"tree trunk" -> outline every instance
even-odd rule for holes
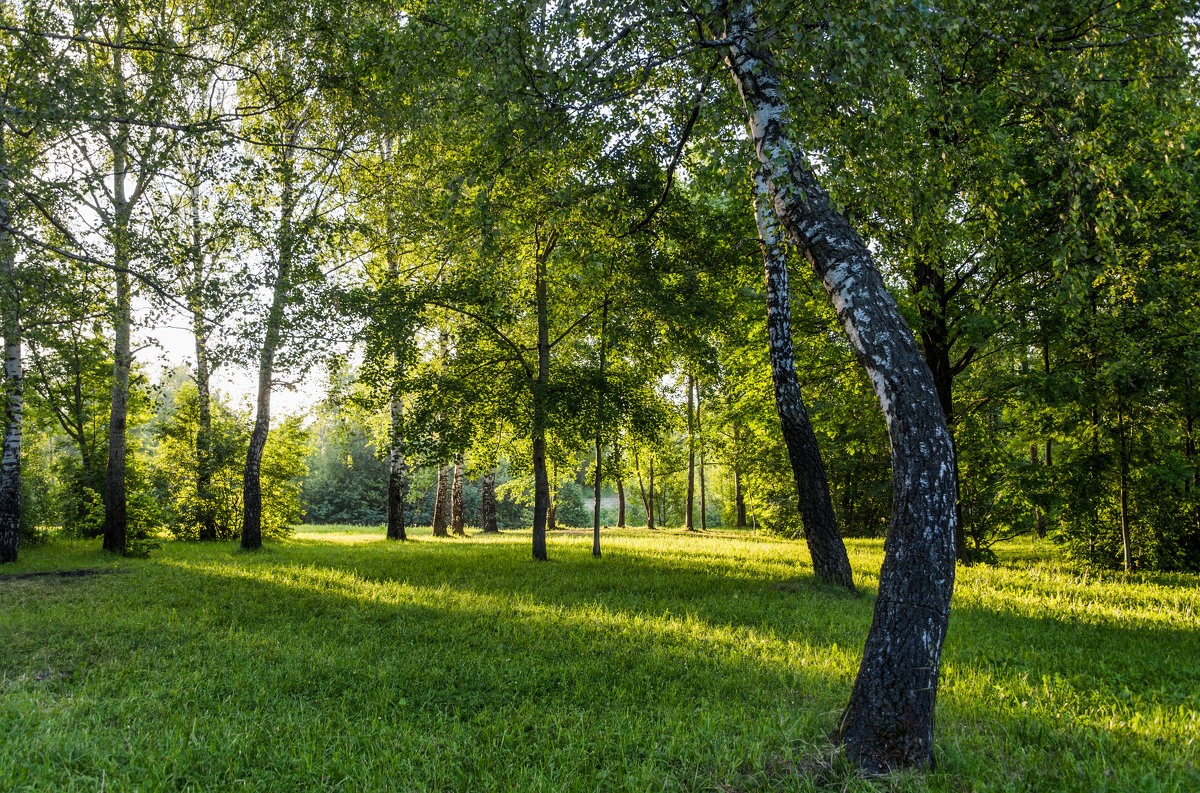
[[[1035,533],[1038,539],[1043,539],[1045,536],[1045,524],[1044,517],[1039,507],[1034,505],[1034,515]],[[1030,445],[1030,465],[1036,467],[1039,461],[1038,446],[1036,443]]]
[[[707,531],[706,512],[706,490],[702,414],[700,389],[696,388],[696,406],[695,410],[698,458],[699,493],[700,507],[700,522],[702,531]]]
[[[892,512],[874,615],[854,689],[835,735],[849,760],[865,771],[880,773],[901,767],[931,767],[934,711],[942,646],[945,638],[955,570],[955,506],[954,451],[930,372],[868,250],[819,185],[792,133],[790,117],[770,53],[760,41],[753,2],[742,2],[728,17],[726,35],[731,41],[727,61],[746,104],[757,157],[764,167],[757,178],[763,181],[792,244],[804,252],[827,291],[858,358],[867,371],[884,414],[891,443],[893,478]]]
[[[195,378],[197,389],[198,411],[198,425],[195,442],[196,464],[196,480],[198,539],[211,542],[217,538],[216,520],[212,487],[213,466],[212,457],[212,427],[210,381],[210,366],[208,354],[209,329],[205,316],[203,297],[205,282],[204,256],[200,212],[199,167],[191,189],[192,207],[192,241],[193,273],[188,296],[195,344],[196,362]]]
[[[614,437],[613,446],[613,452],[614,460],[618,473],[616,482],[616,486],[618,497],[618,515],[617,524],[618,528],[626,528],[626,509],[623,476],[623,464],[617,439]]]
[[[774,212],[769,204],[768,183],[761,172],[755,180],[755,206],[757,223],[764,254],[769,348],[776,407],[796,486],[799,510],[815,573],[821,579],[855,592],[848,555],[837,527],[825,469],[816,437],[810,422],[795,369],[791,324],[786,247]]]
[[[480,504],[482,529],[483,533],[495,533],[499,532],[495,491],[495,470],[491,469],[483,476],[481,484],[481,499]]]
[[[282,177],[278,239],[278,264],[263,346],[260,354],[256,416],[248,447],[243,479],[243,517],[241,539],[241,547],[248,550],[262,548],[262,516],[261,463],[270,428],[270,410],[275,358],[281,335],[284,306],[289,295],[295,244],[293,222],[295,208],[293,162],[294,158],[294,146],[300,125],[294,123],[289,125],[285,143],[280,150]]]
[[[654,457],[652,454],[649,465],[648,480],[649,485],[648,520],[648,528],[652,530],[656,528],[655,514],[654,481]]]
[[[606,330],[608,310],[607,299],[603,305],[600,338],[599,366],[601,378],[601,386],[597,393],[597,403],[595,445],[595,472],[593,492],[594,497],[593,518],[593,546],[592,553],[594,558],[601,558],[600,535],[602,452],[602,436],[604,401],[604,381],[606,361]]]
[[[1133,566],[1128,507],[1129,440],[1126,424],[1126,413],[1120,404],[1118,408],[1119,475],[1120,522],[1123,550],[1123,565],[1126,572],[1132,571]]]
[[[746,528],[746,509],[745,496],[743,491],[740,470],[740,427],[738,422],[734,420],[733,425],[734,454],[733,475],[735,498],[736,528]]]
[[[695,480],[694,399],[694,376],[689,372],[686,379],[687,395],[687,431],[688,453],[688,474],[684,521],[685,530],[694,531],[693,511]]]
[[[547,417],[546,393],[549,379],[549,310],[546,277],[546,263],[553,249],[556,235],[552,234],[544,249],[539,252],[536,260],[535,289],[537,332],[537,350],[538,354],[536,379],[532,385],[533,418],[532,425],[532,449],[535,491],[532,555],[535,560],[547,561],[546,532],[550,503],[549,485],[546,467],[545,432]]]
[[[643,505],[644,511],[647,517],[647,529],[654,530],[653,519],[653,514],[647,494],[640,468],[640,461],[636,449],[634,453],[635,461],[635,468],[637,475],[640,495]]]
[[[126,483],[127,421],[130,370],[132,361],[130,341],[132,319],[131,315],[129,271],[132,255],[128,225],[138,189],[133,197],[126,194],[129,155],[125,148],[128,137],[128,126],[120,123],[115,137],[109,141],[113,160],[112,237],[115,290],[113,307],[114,347],[113,379],[108,436],[108,457],[105,476],[105,517],[103,547],[106,551],[123,554],[126,549],[127,523]],[[123,93],[125,81],[120,43],[123,39],[124,28],[118,25],[117,44],[113,51],[113,73],[118,90]]]
[[[552,487],[549,494],[549,503],[547,517],[547,530],[556,530],[559,528],[556,521],[557,513],[557,497],[559,489],[559,479],[557,473],[557,466],[555,462],[553,468],[551,481]]]
[[[944,272],[923,256],[915,256],[914,289],[918,296],[917,304],[922,323],[920,336],[923,356],[931,372],[935,389],[944,414],[946,425],[954,442],[955,416],[953,401],[953,381],[958,372],[951,360],[951,347],[953,343],[946,320],[949,301],[947,294]],[[954,464],[956,523],[955,536],[956,558],[965,565],[973,564],[972,552],[967,543],[962,515],[957,454],[955,450]],[[967,353],[966,361],[974,354],[972,350]]]
[[[391,429],[390,436],[387,508],[387,540],[406,540],[405,507],[409,486],[408,468],[403,449],[403,404],[400,395],[393,395],[390,406]]]
[[[6,307],[4,335],[5,347],[5,412],[3,450],[0,460],[0,563],[17,562],[21,517],[21,456],[23,401],[23,374],[21,338],[15,321],[16,301]],[[0,240],[0,255],[4,255],[2,242]],[[12,276],[10,267],[7,275]]]
[[[447,529],[452,487],[450,466],[438,464],[438,470],[432,521],[432,534],[436,537],[445,537],[449,536]]]
[[[15,242],[9,232],[11,217],[9,209],[9,177],[5,131],[0,121],[0,280],[0,297],[3,301],[0,311],[5,348],[5,412],[3,449],[0,455],[0,563],[17,562],[21,515],[21,459],[23,396],[23,368],[19,310],[19,292],[16,282],[16,261]]]
[[[466,536],[463,497],[464,478],[463,473],[463,453],[459,452],[455,457],[451,518],[451,531],[456,536]]]
[[[130,253],[122,174],[116,181],[120,208],[114,231],[115,296],[113,314],[114,340],[113,379],[108,437],[108,456],[105,478],[105,519],[103,549],[110,552],[122,554],[126,551],[127,519],[126,486],[127,420],[130,374],[132,355],[130,343],[131,328],[130,285],[128,272]]]
[[[404,454],[403,435],[403,402],[400,390],[400,382],[403,378],[403,369],[400,360],[396,355],[392,396],[390,402],[390,424],[386,538],[392,540],[406,540],[405,507],[409,488],[408,467]],[[389,279],[395,283],[399,278],[399,265],[396,241],[398,232],[395,217],[395,197],[390,188],[392,184],[389,174],[386,210],[386,262]],[[384,159],[390,167],[393,163],[393,140],[389,137],[384,140]]]

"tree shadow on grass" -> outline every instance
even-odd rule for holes
[[[139,729],[171,734],[198,718],[240,746],[229,772],[208,768],[208,760],[143,737],[142,754],[164,753],[207,786],[229,786],[230,774],[278,787],[281,764],[314,785],[312,748],[321,777],[351,780],[342,789],[382,789],[370,774],[412,780],[409,789],[806,789],[811,780],[780,780],[762,770],[818,754],[846,699],[870,615],[870,600],[828,597],[817,587],[782,593],[772,568],[720,570],[704,552],[666,558],[625,549],[601,565],[564,552],[551,566],[528,563],[507,546],[411,544],[382,555],[320,543],[253,557],[204,550],[143,565],[135,575],[88,581],[98,603],[114,596],[130,613],[108,624],[66,631],[89,656],[82,685],[98,691],[97,714],[117,712],[122,663],[171,672],[176,682],[141,693],[136,710]],[[955,609],[945,653],[936,748],[942,764],[928,786],[1000,790],[1187,789],[1196,782],[1196,629],[1070,622],[975,606]],[[29,655],[32,641],[54,641],[50,633],[16,637],[12,659]],[[114,658],[109,644],[125,642],[132,658]],[[80,681],[37,682],[73,693]],[[377,743],[399,744],[393,755],[378,759]],[[1175,726],[1137,722],[1159,717],[1176,719]]]

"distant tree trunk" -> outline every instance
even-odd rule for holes
[[[1124,570],[1128,572],[1132,571],[1133,566],[1128,507],[1129,442],[1129,436],[1126,424],[1128,417],[1123,405],[1118,402],[1118,435],[1119,469],[1120,522],[1123,550],[1123,558]]]
[[[921,322],[920,334],[923,357],[931,372],[935,389],[945,417],[945,421],[953,441],[955,436],[956,417],[953,401],[953,379],[963,371],[975,355],[976,348],[971,345],[957,363],[952,362],[951,350],[954,340],[947,323],[950,298],[943,268],[932,264],[925,256],[916,256],[915,260],[913,288],[918,297],[917,304]],[[973,564],[974,559],[965,534],[962,511],[957,454],[955,450],[954,466],[956,517],[955,541],[957,559],[965,565]]]
[[[755,181],[755,211],[764,255],[769,346],[776,407],[794,478],[805,536],[816,576],[854,592],[853,576],[846,549],[838,529],[826,474],[817,439],[809,419],[795,368],[791,324],[787,258],[785,245],[770,199],[766,180],[761,174]]]
[[[558,530],[557,519],[557,497],[559,489],[558,481],[557,466],[555,463],[553,467],[552,487],[549,496],[549,503],[547,517],[547,526],[548,530]]]
[[[409,489],[408,466],[404,455],[403,434],[403,400],[399,390],[399,383],[403,377],[403,369],[400,360],[396,355],[393,389],[390,406],[389,460],[387,502],[387,540],[406,540],[405,507]],[[395,197],[390,189],[390,180],[386,210],[386,262],[389,279],[394,283],[399,280],[399,265],[396,238],[398,233],[395,215]],[[389,137],[384,140],[384,159],[389,165],[393,163],[393,140]]]
[[[499,533],[497,514],[497,507],[495,491],[495,470],[491,469],[482,477],[481,488],[481,497],[480,504],[482,529],[483,533]]]
[[[648,528],[652,530],[656,528],[655,514],[654,481],[654,456],[652,455],[649,463],[648,482],[649,486],[648,519]]]
[[[734,444],[733,476],[735,496],[736,528],[746,528],[746,504],[742,485],[740,469],[740,424],[735,420],[732,427]]]
[[[387,539],[406,540],[405,507],[409,486],[407,463],[404,456],[403,441],[403,403],[400,395],[393,395],[390,405],[390,438],[388,484]]]
[[[548,477],[546,467],[545,431],[547,420],[547,390],[549,378],[550,343],[549,338],[549,304],[546,279],[546,267],[558,236],[552,232],[543,248],[536,257],[535,290],[538,359],[536,378],[532,385],[533,418],[532,425],[532,451],[535,489],[532,555],[535,560],[547,561],[546,533],[547,519],[551,508]]]
[[[618,477],[616,485],[618,496],[618,519],[617,524],[618,528],[626,528],[625,501],[625,497],[623,479]]]
[[[706,515],[706,503],[705,470],[701,397],[699,388],[696,388],[696,411],[697,441],[699,468],[700,523],[702,532],[707,530]]]
[[[686,379],[687,397],[686,407],[687,411],[688,474],[685,509],[684,526],[686,531],[694,531],[693,512],[695,481],[695,433],[694,410],[694,376],[689,372]]]
[[[438,470],[432,521],[432,532],[435,537],[445,537],[449,536],[447,529],[448,517],[451,507],[450,503],[452,489],[450,465],[438,465]]]
[[[204,256],[200,210],[199,168],[191,189],[191,218],[193,270],[191,283],[188,291],[189,309],[191,313],[196,357],[195,376],[198,406],[198,425],[195,443],[197,475],[196,479],[198,538],[203,541],[216,541],[217,533],[212,486],[213,469],[212,452],[212,426],[210,384],[210,366],[208,352],[209,329],[206,319],[203,295],[205,284]]]
[[[20,535],[21,505],[20,495],[23,398],[23,368],[19,310],[19,294],[16,282],[15,244],[9,231],[11,219],[8,200],[10,190],[5,131],[0,122],[0,268],[3,332],[5,348],[5,412],[3,449],[0,458],[0,563],[17,562]]]
[[[608,304],[607,300],[603,303],[600,336],[599,366],[601,378],[601,386],[597,393],[597,405],[595,443],[595,464],[593,522],[593,558],[601,558],[600,537],[601,490],[602,458],[602,436],[604,401],[604,383],[606,360],[606,330],[608,310]]]
[[[640,495],[643,505],[644,511],[647,517],[647,529],[654,530],[653,519],[653,513],[641,473],[639,456],[635,448],[634,454],[635,462],[635,468],[637,475]]]
[[[861,364],[866,368],[886,420],[891,443],[893,478],[892,514],[873,617],[853,691],[835,736],[849,760],[868,773],[933,764],[933,716],[942,648],[946,634],[955,569],[956,492],[953,445],[928,367],[864,243],[832,204],[809,167],[798,144],[772,56],[760,38],[753,0],[738,3],[728,15],[725,36],[732,42],[726,59],[747,107],[756,153],[764,168],[756,178],[763,181],[792,244],[804,252],[825,287]]]
[[[464,479],[463,472],[463,453],[459,452],[455,458],[452,500],[452,517],[451,521],[452,533],[457,536],[466,536],[463,496]]]
[[[1034,505],[1034,519],[1036,536],[1040,539],[1045,538],[1045,523],[1044,518],[1039,507]],[[1036,467],[1039,461],[1038,446],[1036,443],[1030,445],[1030,461],[1031,465]]]
[[[262,546],[262,516],[261,463],[270,428],[270,406],[273,383],[274,362],[281,335],[284,306],[289,296],[291,273],[294,258],[295,240],[293,221],[295,206],[293,166],[296,140],[301,126],[292,122],[288,127],[285,144],[280,148],[282,179],[280,205],[281,211],[277,242],[278,264],[263,346],[260,354],[256,416],[248,447],[243,479],[243,518],[241,547],[250,551]]]

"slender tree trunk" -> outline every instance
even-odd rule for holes
[[[740,469],[740,424],[735,420],[732,427],[734,444],[733,476],[735,496],[736,528],[746,528],[746,504],[742,485]]]
[[[866,368],[885,417],[891,442],[893,477],[892,513],[874,613],[855,686],[835,736],[849,760],[867,773],[933,764],[933,719],[942,647],[945,639],[955,570],[955,507],[954,450],[928,366],[863,242],[832,204],[809,167],[791,129],[792,121],[770,53],[760,40],[753,1],[739,3],[728,17],[725,36],[732,41],[727,60],[749,112],[756,154],[764,169],[759,173],[793,246],[804,252],[825,287],[861,364]]]
[[[771,206],[765,173],[755,179],[755,204],[757,223],[764,253],[769,347],[776,406],[794,477],[805,536],[816,576],[854,592],[853,576],[845,546],[837,527],[825,469],[817,440],[807,413],[795,368],[792,336],[786,248],[775,213]]]
[[[482,530],[483,533],[499,533],[497,514],[497,507],[495,491],[495,471],[493,467],[483,476],[481,484],[481,499],[480,503]]]
[[[923,356],[930,370],[951,438],[955,440],[956,417],[953,405],[953,382],[957,372],[951,360],[951,349],[953,342],[947,323],[948,301],[944,272],[923,256],[915,256],[914,286],[918,296],[924,295],[925,299],[917,299],[918,310],[922,320],[921,337]],[[973,564],[972,551],[968,545],[962,516],[961,493],[958,489],[960,481],[956,449],[954,463],[956,518],[955,542],[957,559],[965,565]],[[968,351],[966,361],[975,354],[973,349]]]
[[[126,486],[127,440],[127,420],[130,374],[132,355],[130,342],[131,326],[130,285],[128,271],[131,259],[128,232],[128,216],[124,198],[124,159],[117,153],[119,149],[114,151],[114,158],[118,163],[116,185],[118,209],[113,238],[115,274],[115,289],[113,313],[114,339],[113,379],[108,436],[108,456],[105,478],[105,519],[103,549],[109,552],[123,554],[126,549],[127,521]]]
[[[1035,505],[1034,510],[1035,533],[1038,539],[1043,539],[1045,536],[1045,524],[1044,517],[1039,507]],[[1031,465],[1036,467],[1039,461],[1038,446],[1036,443],[1030,445],[1030,461]]]
[[[390,403],[390,437],[388,482],[387,539],[396,540],[407,540],[405,520],[405,505],[409,489],[408,466],[404,456],[403,441],[403,403],[400,395],[394,394]]]
[[[396,356],[392,397],[390,401],[390,424],[386,538],[393,540],[406,540],[405,507],[409,489],[408,465],[404,454],[403,431],[403,399],[399,388],[404,374],[400,356]],[[387,194],[386,219],[386,261],[389,279],[394,283],[399,280],[399,264],[396,240],[398,233],[395,215],[395,197],[390,188]],[[384,159],[389,165],[393,165],[393,140],[389,137],[384,140]],[[389,188],[392,183],[389,173]]]
[[[686,531],[694,531],[693,509],[695,482],[695,445],[694,398],[694,376],[689,372],[686,379],[687,395],[687,431],[688,453],[688,474],[684,521]]]
[[[654,457],[652,454],[649,465],[648,480],[649,485],[648,520],[648,528],[652,530],[656,528],[655,514],[654,481]]]
[[[536,378],[532,386],[533,417],[532,428],[532,450],[535,486],[534,516],[532,554],[534,560],[547,561],[546,531],[550,502],[549,484],[546,467],[545,430],[547,421],[546,391],[549,379],[549,306],[546,279],[546,265],[554,245],[554,234],[536,258],[535,291],[537,322],[537,345],[538,357]]]
[[[635,468],[637,475],[640,495],[643,505],[644,511],[647,517],[647,530],[654,530],[653,519],[653,513],[641,473],[639,456],[636,449],[634,453],[635,461]]]
[[[23,387],[22,343],[15,316],[16,306],[15,301],[5,310],[5,411],[3,452],[0,458],[0,563],[17,561],[21,518],[21,451],[22,441]],[[11,269],[8,274],[11,279]]]
[[[451,519],[452,533],[457,536],[466,536],[463,496],[464,481],[463,468],[464,463],[463,453],[459,452],[455,457]]]
[[[432,519],[432,534],[436,537],[445,537],[449,536],[447,528],[449,521],[449,513],[451,508],[452,476],[450,465],[439,465],[437,469],[438,473],[437,478],[434,507]]]
[[[109,140],[113,162],[112,237],[115,290],[113,301],[114,353],[113,378],[108,436],[108,456],[104,487],[105,515],[103,547],[106,551],[123,554],[126,549],[127,519],[126,488],[127,417],[130,371],[132,360],[130,342],[131,322],[129,268],[131,261],[131,246],[129,236],[129,223],[134,201],[125,191],[130,158],[125,148],[129,132],[127,125],[119,124],[115,136]],[[118,25],[112,63],[113,77],[119,93],[124,94],[123,54],[119,44],[123,41],[124,27]]]
[[[1123,565],[1126,572],[1132,571],[1133,566],[1128,507],[1129,440],[1126,424],[1127,415],[1122,405],[1118,409],[1119,475],[1120,521],[1123,550]]]
[[[602,459],[602,436],[604,401],[604,382],[606,362],[606,330],[608,310],[608,304],[607,299],[603,305],[601,325],[599,363],[601,379],[601,387],[597,393],[597,403],[595,445],[595,472],[593,492],[594,496],[593,517],[593,558],[601,558],[600,538],[601,489]]]
[[[16,259],[15,242],[9,231],[12,220],[9,208],[10,185],[6,143],[6,130],[0,120],[0,281],[0,314],[5,347],[5,412],[3,449],[0,455],[0,563],[17,562],[21,516],[21,460],[23,397],[23,368],[19,310],[20,296],[16,281]],[[4,118],[3,96],[0,96],[0,119]]]
[[[198,539],[211,542],[217,538],[216,520],[212,487],[213,468],[212,457],[212,427],[210,381],[210,365],[208,353],[209,328],[206,320],[203,294],[205,283],[204,257],[200,211],[199,167],[197,168],[196,181],[191,188],[191,209],[193,273],[188,296],[192,321],[196,358],[195,382],[197,387],[198,423],[195,444],[197,475],[196,479]]]
[[[557,473],[557,466],[555,462],[552,469],[551,489],[549,496],[549,503],[547,517],[547,526],[548,530],[556,530],[559,528],[556,521],[557,513],[557,497],[559,489],[559,479]]]
[[[618,473],[616,482],[616,486],[618,497],[618,515],[617,524],[618,528],[626,528],[626,510],[625,495],[623,477],[623,462],[620,452],[618,440],[614,437],[613,446],[613,457]]]
[[[293,221],[295,206],[293,165],[295,152],[294,146],[300,125],[292,123],[289,127],[285,143],[280,150],[282,178],[277,246],[278,262],[271,307],[268,314],[266,331],[259,361],[259,372],[255,422],[249,442],[243,478],[243,514],[241,548],[254,550],[262,547],[262,513],[261,464],[270,428],[274,362],[281,336],[284,306],[289,296],[295,244]]]

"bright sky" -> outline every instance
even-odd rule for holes
[[[162,367],[187,366],[190,370],[195,367],[194,338],[190,331],[171,325],[162,325],[143,331],[135,358],[148,366],[150,377],[157,379]],[[277,386],[272,394],[271,411],[273,419],[280,416],[308,413],[309,407],[325,397],[322,381],[322,373],[319,369],[310,372],[293,390]],[[225,365],[218,367],[211,380],[212,387],[230,396],[235,404],[253,406],[257,390],[257,372],[248,368]],[[157,339],[159,346],[146,344],[148,338]]]

